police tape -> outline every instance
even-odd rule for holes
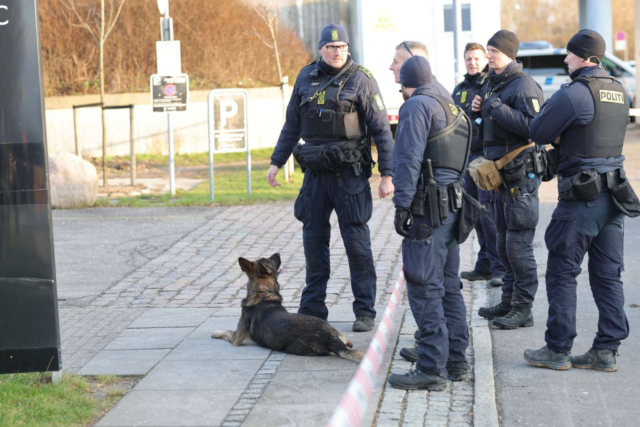
[[[330,421],[327,427],[358,427],[366,410],[371,393],[377,377],[389,342],[396,313],[401,300],[404,287],[404,275],[402,270],[396,282],[389,302],[386,308],[382,319],[368,348],[366,353]]]

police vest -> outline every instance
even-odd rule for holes
[[[561,136],[561,143],[559,147],[560,161],[565,160],[569,155],[584,158],[600,158],[617,157],[622,154],[623,143],[626,131],[629,111],[626,94],[622,84],[611,77],[598,77],[590,75],[577,77],[572,83],[581,82],[588,86],[594,99],[595,111],[593,120],[584,126],[568,128]]]
[[[505,129],[498,123],[490,118],[483,110],[482,113],[482,140],[484,146],[506,146],[518,144],[524,144],[529,143],[527,139],[512,133]],[[490,82],[483,100],[485,101],[490,97],[495,97],[499,98],[502,92],[510,83],[519,78],[528,75],[522,72],[515,72],[506,78],[493,88]]]
[[[434,98],[442,107],[445,111],[447,126],[439,131],[430,132],[428,138],[423,160],[423,165],[426,165],[426,160],[430,158],[433,168],[445,168],[452,169],[462,174],[466,168],[471,142],[471,126],[470,121],[464,113],[454,105],[445,97],[433,94],[421,93],[419,94]]]
[[[301,120],[302,128],[300,137],[306,141],[334,141],[357,140],[363,139],[366,134],[364,127],[364,122],[360,120],[358,112],[352,102],[340,102],[340,93],[349,80],[358,70],[358,65],[352,61],[345,72],[317,94],[318,90],[331,80],[334,76],[321,72],[318,67],[310,73],[311,85],[307,94],[307,98],[315,98],[311,101],[301,106]]]
[[[486,78],[486,73],[482,72],[480,76],[473,76],[475,77],[470,84],[466,80],[460,84],[458,86],[454,92],[453,97],[455,104],[469,115],[471,112],[471,105],[476,95],[480,94],[484,81]],[[472,121],[473,135],[471,149],[472,153],[482,154],[482,142],[478,138],[477,124]]]

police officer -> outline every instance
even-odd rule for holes
[[[424,57],[416,56],[404,62],[400,72],[403,96],[405,101],[400,110],[396,144],[394,148],[394,183],[396,191],[393,201],[396,207],[395,226],[398,233],[403,236],[402,250],[404,269],[410,306],[419,329],[419,338],[416,369],[402,375],[393,373],[388,380],[392,386],[403,389],[443,390],[446,385],[446,377],[457,382],[467,377],[468,366],[465,351],[468,345],[468,330],[465,305],[461,292],[462,285],[458,275],[460,259],[457,237],[460,200],[462,190],[461,177],[468,159],[471,127],[464,114],[457,109],[449,95],[440,96],[433,82],[429,62]]]
[[[496,227],[492,218],[493,192],[479,189],[467,171],[464,180],[464,187],[467,192],[482,203],[487,212],[481,216],[475,227],[480,248],[473,271],[462,271],[459,276],[470,281],[483,280],[488,280],[490,285],[495,287],[503,285],[502,278],[504,271],[497,252],[496,243]],[[489,71],[485,48],[480,43],[469,43],[465,46],[464,59],[467,72],[462,82],[455,87],[452,96],[457,106],[471,116],[471,104],[476,95],[480,93]],[[483,152],[483,145],[477,134],[477,125],[474,121],[470,162],[481,156]]]
[[[391,64],[389,68],[394,74],[396,84],[400,84],[400,71],[403,64],[406,60],[414,56],[421,56],[429,60],[429,54],[426,45],[420,42],[414,41],[404,41],[397,45],[396,47],[394,56]],[[447,97],[449,95],[448,91],[437,81],[436,76],[432,75],[432,80],[431,85],[433,90],[435,90],[438,95]]]
[[[488,41],[487,56],[491,70],[481,96],[476,96],[472,104],[472,110],[480,120],[480,138],[483,144],[484,158],[491,160],[499,160],[511,153],[515,158],[500,171],[504,184],[494,198],[494,213],[497,232],[497,251],[505,269],[501,302],[495,306],[480,308],[479,315],[493,321],[494,326],[505,329],[516,329],[522,326],[533,326],[531,309],[538,286],[537,269],[533,247],[533,241],[539,216],[539,206],[538,191],[543,171],[533,167],[541,164],[540,155],[534,143],[529,141],[529,126],[532,119],[538,114],[543,97],[540,87],[530,76],[522,72],[522,63],[515,60],[519,46],[519,40],[513,32],[501,29]]]
[[[294,214],[303,224],[303,242],[306,264],[306,286],[303,291],[298,312],[326,319],[329,313],[325,303],[327,283],[330,275],[330,215],[335,208],[349,264],[352,290],[354,297],[353,308],[356,318],[353,328],[356,333],[373,329],[375,315],[376,275],[367,223],[372,215],[372,197],[369,182],[372,164],[369,145],[365,140],[368,131],[375,140],[377,146],[379,167],[382,177],[378,194],[382,199],[393,192],[391,156],[393,141],[387,114],[377,83],[369,71],[355,63],[348,54],[349,40],[345,27],[332,23],[322,29],[319,47],[321,58],[303,68],[297,78],[287,110],[286,121],[271,158],[271,166],[267,174],[267,182],[273,187],[279,186],[275,176],[293,151],[301,165],[306,168],[303,184],[294,206]],[[307,143],[294,148],[301,137]]]
[[[564,62],[568,65],[571,82],[561,87],[543,106],[541,114],[531,123],[531,135],[537,142],[554,143],[555,149],[548,152],[550,158],[560,163],[557,167],[560,200],[545,234],[545,241],[549,251],[546,275],[546,283],[549,309],[545,339],[547,345],[539,350],[525,350],[524,358],[531,365],[561,370],[577,367],[609,372],[617,370],[616,353],[621,341],[628,336],[629,328],[624,309],[624,299],[621,272],[623,268],[623,236],[624,214],[616,205],[619,198],[625,211],[624,198],[618,187],[625,182],[622,151],[629,111],[625,92],[621,83],[609,76],[604,68],[600,65],[605,52],[605,41],[596,31],[585,29],[574,35],[567,45],[567,55]],[[576,277],[580,274],[582,261],[587,252],[589,256],[588,266],[590,286],[599,312],[598,330],[591,349],[585,355],[569,356],[576,335]]]

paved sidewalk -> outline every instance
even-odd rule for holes
[[[281,253],[283,270],[279,278],[285,305],[293,312],[297,308],[304,283],[304,262],[300,223],[293,218],[291,202],[210,209],[210,214],[180,236],[162,252],[155,251],[146,262],[140,262],[84,306],[63,305],[60,310],[64,369],[86,374],[144,375],[144,379],[98,424],[103,426],[163,425],[234,426],[291,425],[320,426],[327,423],[358,365],[335,357],[314,358],[290,356],[253,346],[233,347],[229,342],[210,339],[211,330],[234,329],[240,314],[240,301],[244,297],[246,280],[237,263],[238,256],[253,259],[276,252]],[[398,426],[447,425],[452,426],[473,425],[473,380],[452,385],[444,392],[405,392],[385,387],[386,375],[381,375],[375,387],[364,425]],[[393,204],[388,200],[376,200],[370,226],[377,273],[377,308],[381,316],[401,267],[400,238],[393,230]],[[331,244],[332,269],[327,298],[331,324],[349,335],[356,348],[365,350],[374,332],[356,334],[350,331],[353,320],[348,263],[334,214]],[[397,318],[382,372],[403,371],[411,366],[397,355],[401,347],[411,345],[415,325],[405,299]],[[470,268],[473,256],[473,239],[463,246],[462,269]],[[465,283],[465,299],[471,308],[471,294]],[[469,348],[470,362],[474,352]]]

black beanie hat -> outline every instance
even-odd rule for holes
[[[318,49],[320,49],[326,44],[332,42],[343,42],[349,44],[349,38],[347,32],[345,28],[339,25],[334,23],[330,23],[322,29]]]
[[[567,44],[567,50],[572,53],[586,60],[592,57],[597,57],[600,63],[604,56],[606,45],[605,41],[599,33],[593,30],[583,29],[574,35]]]
[[[432,74],[430,64],[428,60],[421,56],[413,56],[405,61],[402,66],[400,72],[400,81],[402,86],[410,88],[416,88],[432,82]]]
[[[515,33],[507,30],[500,30],[493,35],[488,41],[487,46],[492,46],[500,51],[510,58],[515,60],[519,47],[519,40]]]

